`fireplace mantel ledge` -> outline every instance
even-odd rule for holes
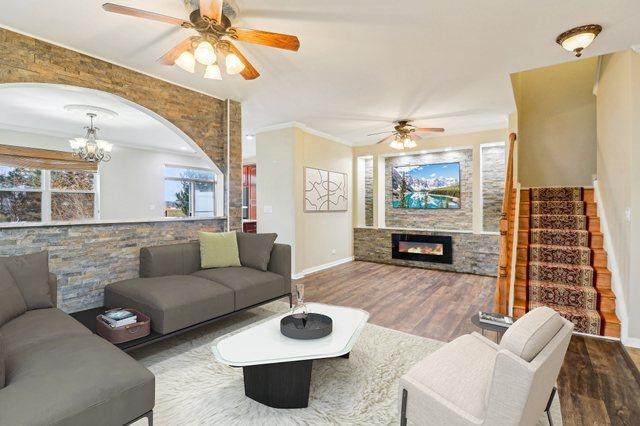
[[[475,233],[471,230],[453,230],[445,229],[423,228],[411,228],[389,227],[358,226],[355,226],[356,229],[383,230],[399,231],[409,233],[413,231],[418,232],[430,232],[445,233],[464,234],[487,235],[500,235],[500,232],[484,231],[479,233]]]

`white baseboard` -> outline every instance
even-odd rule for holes
[[[640,338],[637,338],[627,337],[623,340],[623,344],[626,346],[640,349]]]
[[[324,270],[335,267],[342,264],[351,262],[355,259],[353,256],[341,259],[331,262],[309,268],[305,269],[301,272],[292,274],[292,279],[299,279],[311,274]]]
[[[629,342],[637,340],[636,344],[640,343],[640,339],[630,338],[628,334],[628,315],[620,275],[617,259],[610,240],[612,234],[610,232],[606,213],[604,210],[600,192],[599,184],[596,179],[593,186],[594,188],[594,200],[597,206],[597,213],[600,220],[601,230],[604,236],[604,248],[607,254],[608,264],[608,268],[611,273],[611,288],[616,298],[616,314],[621,323],[621,334],[620,339],[624,345],[638,347]]]

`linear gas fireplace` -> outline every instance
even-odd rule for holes
[[[450,264],[452,263],[452,236],[417,235],[407,234],[392,234],[392,258],[428,262],[432,262]]]

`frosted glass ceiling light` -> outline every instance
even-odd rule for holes
[[[226,57],[225,64],[226,62],[226,70],[228,74],[232,75],[240,73],[244,70],[245,66],[240,60],[237,55],[233,53],[229,53]]]
[[[216,80],[222,80],[221,70],[220,69],[218,65],[210,65],[205,68],[204,78]]]
[[[404,148],[411,149],[411,148],[415,148],[417,145],[417,143],[412,139],[408,136],[404,138],[403,143]]]
[[[204,65],[211,65],[215,63],[217,58],[216,57],[216,53],[214,47],[207,41],[202,41],[195,50],[194,55],[195,59],[200,63]]]
[[[580,57],[584,49],[588,47],[594,40],[602,30],[601,25],[591,24],[573,28],[559,35],[556,40],[557,44],[561,45],[567,51],[575,53],[575,57]]]
[[[404,148],[404,146],[400,139],[397,137],[390,142],[389,146],[394,149],[401,150],[405,149]]]
[[[175,60],[174,64],[186,71],[190,73],[194,73],[195,69],[195,59],[193,54],[188,51],[184,51],[186,52],[181,53],[179,57]]]

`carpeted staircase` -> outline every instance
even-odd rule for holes
[[[529,192],[529,236],[527,270],[527,310],[543,305],[551,307],[576,325],[576,331],[598,335],[603,334],[602,318],[598,310],[599,295],[595,285],[595,276],[590,245],[589,220],[586,214],[582,188],[531,188]]]

